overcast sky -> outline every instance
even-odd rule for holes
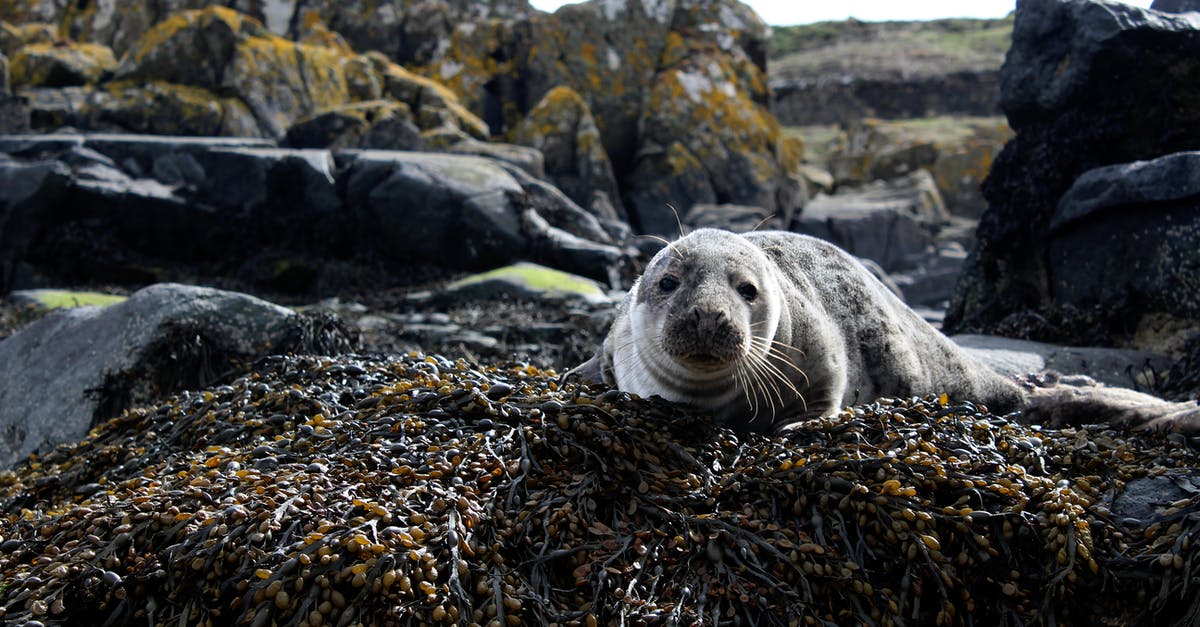
[[[815,0],[741,0],[753,8],[770,25],[790,25],[832,20],[842,20],[852,17],[866,21],[905,20],[924,20],[952,17],[1000,18],[1006,15],[1015,8],[1015,0],[914,0],[905,2],[894,0],[843,0],[839,2],[822,2]],[[551,11],[568,2],[564,0],[531,0],[532,5],[543,11]],[[1129,4],[1148,8],[1152,0],[1126,0]]]

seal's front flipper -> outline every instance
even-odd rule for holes
[[[1026,377],[1021,382],[1027,393],[1026,415],[1031,422],[1057,427],[1073,425],[1103,423],[1138,430],[1168,431],[1189,434],[1200,434],[1200,406],[1193,402],[1171,402],[1143,393],[1123,388],[1105,386],[1088,377],[1079,375],[1063,377],[1052,375]]]
[[[610,385],[615,384],[611,364],[607,358],[603,346],[594,356],[582,364],[570,370],[564,375],[564,379],[568,381],[576,380],[591,383],[602,383]]]

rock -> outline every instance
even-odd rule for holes
[[[184,11],[153,27],[123,60],[116,78],[138,81],[165,81],[233,95],[245,102],[265,135],[273,137],[282,136],[292,121],[321,109],[348,102],[349,92],[343,68],[344,55],[333,49],[299,44],[274,36],[257,21],[222,6],[197,11]]]
[[[747,232],[759,229],[780,229],[786,227],[779,218],[761,207],[729,204],[695,204],[681,218],[683,224],[690,229],[706,228],[716,228],[739,232]]]
[[[52,44],[59,39],[54,25],[34,19],[29,21],[21,20],[4,21],[4,16],[0,15],[0,54],[10,56],[14,55],[24,46],[36,44]]]
[[[66,127],[105,132],[147,133],[174,135],[260,137],[264,134],[249,108],[237,98],[220,98],[203,89],[182,85],[154,82],[143,86],[124,82],[116,82],[96,87],[40,88],[22,90],[21,94],[29,100],[31,126],[38,131],[54,131]]]
[[[126,301],[106,307],[91,306],[57,310],[0,342],[0,464],[8,466],[33,452],[82,438],[91,427],[130,406],[155,401],[175,392],[209,385],[232,369],[231,358],[245,359],[275,351],[298,349],[297,334],[304,326],[303,317],[285,308],[242,294],[174,284],[159,284],[137,291]],[[307,348],[321,350],[317,344]]]
[[[790,126],[851,123],[863,118],[907,119],[946,114],[984,116],[997,114],[998,72],[993,69],[989,71],[963,71],[927,76],[898,75],[878,77],[838,75],[772,80],[773,108],[782,123]]]
[[[1200,323],[1200,299],[1195,282],[1200,273],[1200,201],[1200,152],[1185,152],[1133,163],[1101,167],[1083,173],[1062,196],[1049,221],[1043,240],[1047,248],[1046,269],[1052,302],[1061,307],[1103,311],[1106,316],[1119,317],[1135,324],[1137,345],[1160,350],[1176,347],[1195,333],[1196,324]]]
[[[626,218],[611,164],[603,146],[599,129],[586,102],[571,87],[559,86],[547,92],[513,131],[514,142],[535,148],[543,154],[547,165],[546,174],[555,185],[579,205],[589,209],[597,217],[609,219]],[[593,207],[593,202],[600,204],[605,200],[595,200],[597,193],[602,195],[612,209]]]
[[[27,101],[24,97],[10,97],[0,94],[0,134],[15,134],[28,133],[30,129],[30,113]]]
[[[860,184],[877,180],[889,180],[924,168],[931,172],[947,208],[952,214],[978,218],[986,207],[980,189],[980,183],[986,176],[995,156],[1012,133],[1002,121],[992,123],[985,120],[960,121],[953,125],[942,123],[937,131],[926,131],[926,135],[935,135],[936,139],[915,134],[903,125],[875,119],[867,119],[848,123],[831,144],[826,162],[837,184]]]
[[[668,204],[677,203],[686,209],[697,203],[722,203],[760,206],[778,215],[784,224],[790,223],[794,212],[803,200],[803,186],[799,183],[800,145],[785,134],[767,108],[755,102],[755,93],[741,86],[746,71],[736,65],[738,59],[705,52],[697,46],[693,49],[676,36],[665,53],[667,69],[655,75],[638,126],[641,130],[639,151],[635,160],[627,196],[632,224],[642,232],[669,235],[677,225]],[[709,185],[698,187],[672,185],[658,179],[668,172],[676,178],[706,180]]]
[[[1180,13],[1200,11],[1200,3],[1195,0],[1155,0],[1151,3],[1150,8],[1157,11],[1169,13]]]
[[[11,289],[22,263],[34,271],[21,285],[90,281],[124,284],[220,276],[274,292],[298,293],[336,291],[350,287],[346,280],[366,288],[380,281],[427,282],[436,278],[410,272],[414,266],[459,270],[482,270],[525,259],[612,282],[621,260],[634,255],[626,246],[628,231],[598,220],[550,185],[510,163],[478,156],[392,151],[349,151],[336,154],[320,149],[277,148],[258,138],[197,138],[62,134],[0,137],[0,154],[13,155],[0,163],[0,175],[23,178],[5,191],[13,197],[3,206],[13,227],[0,230],[7,239],[4,287]],[[30,173],[34,163],[62,173],[60,193],[72,200],[53,202]]]
[[[185,135],[219,135],[281,137],[294,125],[302,124],[291,139],[299,145],[325,147],[416,148],[428,143],[443,147],[467,137],[488,138],[486,126],[460,104],[454,94],[434,81],[410,73],[378,53],[359,56],[335,38],[322,45],[293,42],[270,33],[258,20],[225,7],[213,6],[200,10],[180,11],[149,28],[117,66],[114,79],[89,90],[32,93],[35,128],[52,129],[65,125],[86,129]],[[413,124],[431,139],[413,140]]]
[[[284,142],[288,146],[302,148],[420,150],[423,145],[420,129],[416,126],[413,114],[407,104],[388,100],[370,100],[331,108],[300,119],[288,129]]]
[[[898,287],[905,302],[910,306],[917,307],[923,306],[933,308],[943,309],[952,296],[954,283],[968,254],[960,242],[952,241],[944,241],[944,234],[939,234],[938,241],[934,243],[932,254],[921,256],[915,268],[901,272],[893,272],[890,277]]]
[[[420,153],[355,151],[348,165],[347,205],[360,217],[362,232],[371,234],[364,244],[388,263],[399,264],[433,260],[446,267],[475,270],[499,266],[522,259],[538,261],[607,281],[612,267],[627,253],[606,241],[590,242],[562,228],[533,209],[525,209],[525,187],[497,161],[481,157]],[[597,227],[591,233],[598,237],[608,237]],[[573,219],[586,215],[576,208]],[[446,251],[455,251],[457,255],[447,256]]]
[[[772,107],[781,122],[789,126],[851,124],[863,118],[908,119],[941,116],[998,116],[999,72],[1012,29],[1012,18],[985,20],[948,19],[913,21],[865,21],[852,19],[774,28],[771,64]]]
[[[540,179],[545,179],[545,160],[540,150],[521,145],[490,141],[486,142],[471,138],[466,138],[449,146],[445,151],[454,154],[460,154],[484,156],[508,163],[521,169],[531,176]]]
[[[4,54],[0,53],[0,99],[7,100],[12,91],[10,73],[10,63],[8,59]],[[4,132],[1,127],[0,132]]]
[[[487,125],[463,105],[455,94],[439,82],[413,73],[376,52],[371,52],[364,56],[379,77],[382,93],[399,101],[407,103],[415,113],[418,127],[425,133],[426,142],[435,148],[443,148],[468,138],[487,139],[490,135]],[[438,142],[438,135],[448,136]]]
[[[1094,347],[1074,347],[993,336],[963,334],[950,336],[953,341],[993,369],[1003,374],[1013,376],[1046,371],[1055,371],[1062,374],[1082,374],[1109,385],[1143,390],[1154,372],[1167,372],[1173,360],[1163,355],[1144,351]]]
[[[978,243],[961,276],[945,324],[950,332],[1017,333],[1036,339],[1106,345],[1138,344],[1144,326],[1166,322],[1181,328],[1196,328],[1196,318],[1175,309],[1163,316],[1158,305],[1137,302],[1124,287],[1088,296],[1097,306],[1078,309],[1079,295],[1058,285],[1055,270],[1067,261],[1064,238],[1071,236],[1075,243],[1102,246],[1093,250],[1092,267],[1135,267],[1148,251],[1133,236],[1170,228],[1167,221],[1185,218],[1184,228],[1193,228],[1186,201],[1134,205],[1105,217],[1098,213],[1087,220],[1092,234],[1052,230],[1051,224],[1063,196],[1083,173],[1100,167],[1145,160],[1177,152],[1200,149],[1200,119],[1190,113],[1200,108],[1200,68],[1191,62],[1200,52],[1200,19],[1193,14],[1165,14],[1120,3],[1053,0],[1025,0],[1018,6],[1012,46],[1002,72],[1002,103],[1016,135],[997,158],[983,190],[989,206],[977,229]],[[1166,274],[1145,279],[1160,284],[1164,277],[1196,276],[1155,269]]]
[[[855,189],[844,189],[833,195],[820,194],[806,205],[792,225],[790,230],[815,236],[834,243],[857,256],[875,260],[887,273],[911,267],[930,244],[948,216],[931,176],[924,170],[894,181],[879,182]]]
[[[111,49],[104,45],[85,43],[62,42],[51,44],[31,44],[23,47],[16,53],[11,62],[12,83],[17,87],[57,87],[93,84],[117,68],[117,61]]]
[[[4,155],[0,155],[0,293],[6,293],[12,289],[25,268],[26,258],[36,238],[43,215],[47,208],[63,206],[66,200],[71,171],[64,163],[50,160],[19,163]]]
[[[592,303],[606,303],[613,302],[602,285],[590,279],[531,263],[521,262],[483,273],[465,277],[449,284],[433,297],[440,302],[456,302],[504,297],[520,300],[533,301],[548,299],[579,298]]]

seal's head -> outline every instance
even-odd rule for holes
[[[708,409],[727,420],[734,411],[771,400],[762,398],[764,383],[778,379],[771,355],[779,353],[773,346],[785,306],[775,265],[760,248],[736,233],[702,228],[670,244],[652,259],[630,295],[627,308],[630,337],[611,346],[613,374],[619,387],[644,396],[656,395]]]

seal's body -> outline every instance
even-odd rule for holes
[[[882,397],[939,394],[985,404],[995,413],[1034,408],[1061,421],[1082,419],[1061,408],[1076,393],[1050,392],[1036,386],[1022,387],[973,358],[908,308],[854,257],[827,242],[791,232],[758,232],[741,235],[714,229],[700,229],[672,243],[654,257],[627,296],[599,352],[572,373],[643,396],[655,395],[710,411],[719,420],[732,428],[765,431],[812,417],[832,415],[846,405]],[[1183,406],[1125,390],[1121,408],[1104,400],[1103,386],[1075,386],[1089,396],[1089,411],[1112,405],[1121,419],[1147,421],[1146,407]],[[1128,411],[1129,394],[1137,395],[1138,416]]]

